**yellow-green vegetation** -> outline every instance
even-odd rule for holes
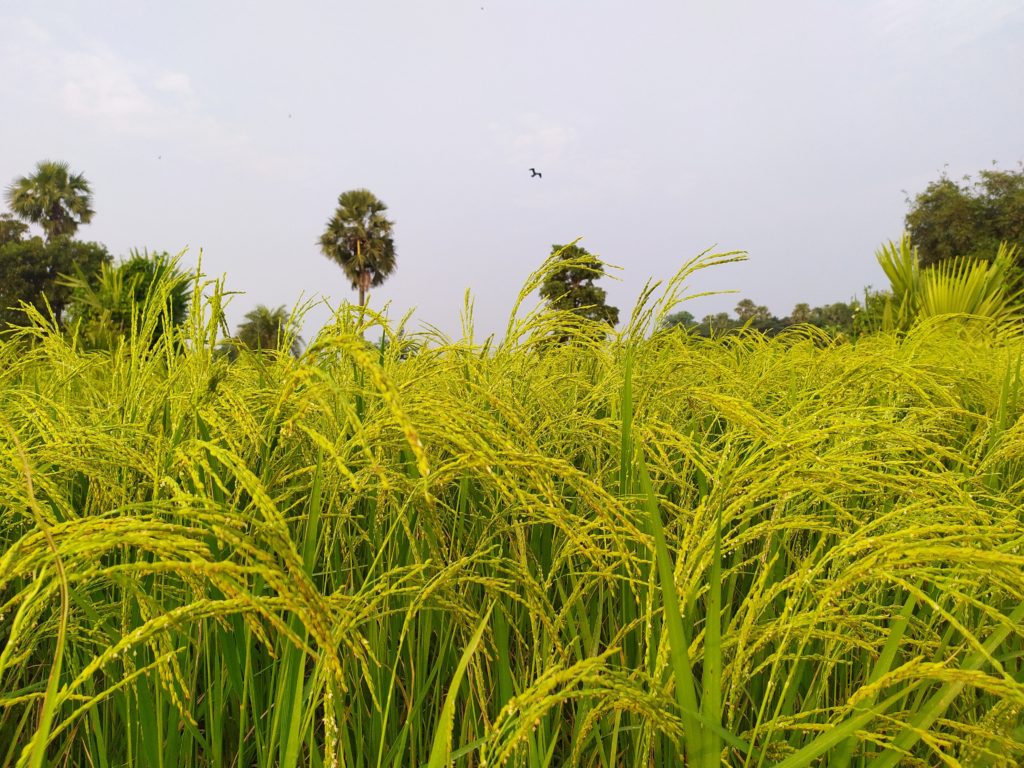
[[[906,329],[918,320],[956,313],[988,318],[1008,323],[1021,321],[1021,290],[1013,285],[1020,279],[1014,272],[1019,249],[1004,242],[1000,244],[993,259],[959,257],[947,259],[927,268],[923,268],[916,248],[906,233],[898,244],[891,242],[877,251],[876,256],[892,287],[892,296],[884,310],[883,327]]]
[[[710,340],[651,330],[675,305],[692,270],[729,257],[705,256],[663,287],[645,291],[623,331],[609,339],[572,313],[515,311],[502,341],[474,342],[468,302],[463,339],[403,336],[367,309],[347,308],[298,357],[276,352],[219,357],[221,286],[195,287],[192,318],[178,332],[159,334],[162,301],[151,302],[122,345],[96,352],[73,345],[43,324],[0,345],[0,763],[36,766],[566,766],[1013,766],[1024,760],[1024,399],[1021,382],[1024,342],[1005,326],[964,319],[931,319],[908,330],[846,340],[799,327],[770,340],[754,334]],[[524,297],[543,283],[543,269],[525,286]],[[385,326],[389,344],[367,344]]]

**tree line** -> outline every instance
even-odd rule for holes
[[[1005,316],[1019,310],[1019,300],[1024,284],[1024,162],[1015,170],[986,169],[957,181],[944,172],[913,198],[908,196],[904,238],[881,247],[875,255],[891,283],[888,290],[865,289],[860,298],[818,306],[798,302],[788,317],[779,317],[747,297],[736,304],[735,317],[725,312],[706,315],[699,321],[687,310],[666,317],[664,328],[683,328],[697,336],[717,336],[751,328],[771,336],[791,326],[810,325],[832,332],[853,336],[882,329],[907,327],[923,311],[939,314],[946,312]]]
[[[72,173],[67,163],[42,160],[33,173],[18,178],[7,188],[5,198],[9,211],[0,213],[0,334],[25,326],[34,313],[91,348],[110,348],[132,328],[157,284],[168,285],[167,309],[154,332],[154,342],[171,326],[179,325],[187,319],[191,297],[191,274],[180,269],[174,257],[164,251],[133,250],[117,263],[103,244],[75,239],[81,226],[90,223],[94,216],[92,187],[82,173]],[[319,243],[323,254],[340,265],[364,305],[368,289],[381,284],[396,269],[392,222],[385,217],[386,206],[366,189],[358,189],[343,193]],[[234,336],[222,344],[222,352],[234,358],[242,349],[257,351],[282,350],[298,355],[302,340],[291,328],[291,317],[283,305],[276,308],[259,305],[245,315]],[[31,234],[31,224],[42,229],[42,236]]]
[[[91,185],[82,174],[72,173],[66,163],[47,161],[38,163],[34,173],[16,179],[6,190],[5,199],[10,211],[0,214],[0,333],[24,325],[31,310],[63,331],[73,331],[82,343],[95,347],[108,346],[115,338],[125,334],[155,285],[173,276],[184,277],[168,254],[133,250],[118,265],[103,244],[75,239],[80,226],[90,223],[94,215]],[[166,323],[182,323],[187,315],[190,293],[184,280],[179,280],[170,299]],[[44,232],[42,237],[31,233],[30,225],[36,225]],[[161,323],[155,332],[158,336],[166,330]]]
[[[170,285],[156,337],[185,320],[189,310],[191,278],[166,251],[133,250],[117,263],[103,244],[75,239],[80,227],[94,218],[92,189],[87,179],[62,162],[42,161],[30,175],[18,178],[5,190],[8,212],[0,213],[0,334],[22,326],[33,311],[88,346],[108,349],[129,331],[157,283]],[[922,301],[900,290],[901,280],[922,284],[921,275],[941,276],[936,285],[965,277],[973,269],[977,280],[999,279],[1010,305],[1024,287],[1024,163],[1014,170],[987,169],[956,182],[944,174],[908,202],[905,241],[880,250],[877,256],[891,282],[892,291],[865,291],[862,298],[818,306],[799,302],[787,317],[779,318],[747,297],[737,303],[734,317],[724,312],[705,316],[699,321],[685,310],[666,317],[664,329],[681,328],[694,335],[717,336],[745,329],[772,335],[790,326],[810,324],[832,332],[856,334],[907,322],[907,313]],[[364,307],[368,294],[396,271],[397,259],[392,220],[387,217],[387,206],[368,189],[342,192],[318,242],[321,253],[339,266]],[[551,246],[555,266],[540,287],[540,295],[548,307],[614,328],[620,311],[607,303],[606,291],[595,283],[606,275],[603,261],[577,244]],[[298,355],[302,343],[284,306],[273,308],[261,304],[248,313],[224,347],[225,352],[282,350]],[[974,268],[980,264],[994,265],[984,276]],[[990,307],[983,295],[971,306]],[[42,236],[32,234],[31,225],[40,227]]]
[[[944,173],[913,198],[909,198],[903,239],[883,245],[875,254],[890,283],[889,290],[864,289],[862,295],[847,301],[814,306],[798,302],[787,317],[778,317],[748,297],[738,301],[733,313],[708,314],[698,321],[692,313],[683,309],[665,317],[661,330],[682,329],[694,336],[712,337],[750,330],[771,336],[793,326],[813,326],[833,334],[855,336],[884,329],[903,329],[923,314],[959,313],[1019,318],[1020,297],[1024,291],[1024,162],[1015,170],[987,169],[956,182]],[[593,283],[605,274],[602,262],[575,244],[570,246],[553,245],[551,253],[571,266],[551,272],[539,293],[550,308],[567,311],[614,326],[618,321],[618,309],[607,305],[605,291]]]

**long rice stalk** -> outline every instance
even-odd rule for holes
[[[691,271],[737,256],[704,254],[663,287],[648,286],[623,333],[607,336],[575,317],[517,309],[502,342],[475,343],[468,300],[465,339],[403,335],[380,315],[344,307],[300,358],[270,354],[218,358],[224,293],[220,282],[196,286],[193,317],[181,332],[84,351],[43,321],[0,348],[0,764],[71,766],[594,766],[1014,766],[1024,760],[1024,437],[1020,336],[1005,326],[935,320],[846,342],[805,328],[769,340],[752,333],[713,341],[650,331],[684,294]],[[135,327],[154,328],[162,305],[158,296]],[[367,345],[382,328],[393,344]]]

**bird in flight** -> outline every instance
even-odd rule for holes
[[[535,177],[542,178],[542,174],[534,169],[535,168],[530,168],[531,174],[531,178]]]

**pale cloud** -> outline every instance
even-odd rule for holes
[[[190,153],[206,154],[259,173],[272,174],[295,167],[296,161],[259,145],[243,130],[205,108],[195,94],[190,76],[186,72],[157,70],[129,60],[107,47],[91,41],[74,45],[58,42],[42,27],[28,19],[15,19],[0,39],[0,71],[18,71],[21,91],[27,86],[36,92],[54,94],[48,105],[80,125],[100,130],[105,134],[156,140],[186,147]]]
[[[57,55],[63,81],[60,88],[60,106],[68,113],[74,116],[103,123],[107,127],[120,132],[148,135],[159,131],[159,127],[170,111],[151,94],[146,92],[124,61],[108,53],[93,54],[72,52]]]
[[[500,149],[510,163],[543,169],[555,165],[564,158],[575,140],[575,133],[571,127],[534,113],[529,113],[519,116],[509,123],[491,125],[491,131]]]
[[[921,47],[926,41],[934,45],[937,40],[946,48],[969,45],[979,39],[997,32],[1010,20],[1021,17],[1022,11],[1020,0],[949,0],[940,3],[935,0],[877,0],[869,7],[878,37],[916,42],[914,47]]]
[[[5,49],[12,53],[39,46],[49,46],[53,44],[52,38],[48,31],[42,25],[31,19],[23,18],[16,19],[12,18],[3,19],[7,32]]]
[[[165,72],[155,79],[154,86],[159,90],[168,93],[173,94],[185,99],[191,99],[193,94],[190,77],[186,74],[181,72]]]

